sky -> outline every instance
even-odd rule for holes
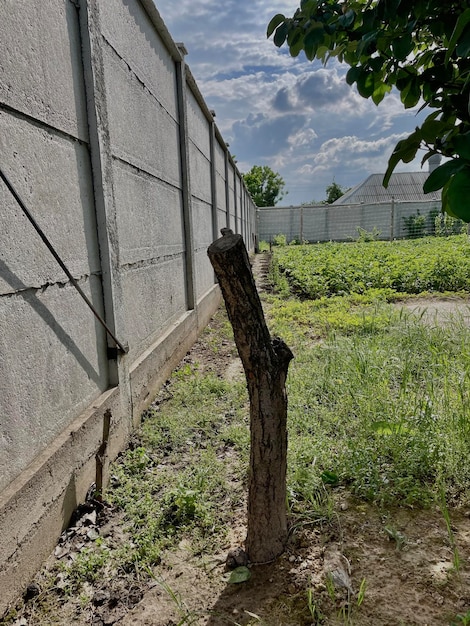
[[[156,6],[174,40],[185,44],[188,51],[186,61],[209,108],[216,111],[216,123],[242,173],[249,171],[253,165],[266,165],[283,176],[287,193],[277,206],[296,205],[325,199],[327,186],[334,181],[345,189],[355,186],[374,173],[384,173],[390,156],[396,143],[413,131],[423,118],[413,110],[404,110],[397,94],[392,92],[377,106],[362,97],[344,81],[348,67],[331,58],[325,68],[320,61],[309,62],[302,52],[296,59],[291,57],[287,47],[277,48],[271,39],[266,39],[266,27],[272,17],[279,12],[291,17],[300,3],[296,0],[225,0],[221,2],[206,0],[155,0]],[[420,171],[420,158],[409,164],[400,164],[395,171]]]

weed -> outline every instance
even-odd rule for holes
[[[439,506],[445,522],[449,540],[452,549],[453,557],[453,566],[457,574],[460,570],[461,564],[459,552],[455,540],[454,532],[453,531],[449,512],[446,500],[446,495],[444,489],[441,484],[439,491]]]
[[[320,624],[324,619],[324,615],[323,615],[314,601],[313,590],[309,587],[307,590],[307,606],[309,613],[310,617],[314,620],[313,624]]]
[[[358,235],[356,239],[357,242],[362,243],[374,241],[379,240],[381,233],[375,226],[372,231],[368,231],[360,227],[357,228]]]
[[[287,239],[285,235],[283,234],[278,234],[273,237],[273,245],[275,246],[279,246],[283,247],[287,245]]]
[[[470,611],[468,611],[464,614],[460,614],[456,615],[454,619],[451,623],[451,626],[470,626]]]
[[[389,537],[395,541],[396,546],[396,550],[401,551],[407,541],[407,539],[405,535],[392,526],[389,525],[384,527],[384,530]]]
[[[364,577],[361,581],[360,587],[358,592],[357,597],[356,603],[358,607],[360,607],[365,599],[365,595],[367,586],[367,581]]]

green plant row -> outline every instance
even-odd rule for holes
[[[384,242],[380,241],[341,243],[329,243],[305,246],[279,247],[274,249],[274,275],[279,287],[285,290],[286,286],[299,296],[312,299],[334,295],[363,294],[372,289],[386,290],[388,299],[404,294],[417,294],[425,292],[470,291],[470,248],[466,234],[442,238],[430,237],[409,241]]]

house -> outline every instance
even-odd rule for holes
[[[441,191],[437,191],[426,194],[422,191],[424,183],[429,176],[429,172],[402,172],[392,174],[387,189],[383,185],[383,174],[373,174],[361,183],[347,192],[332,204],[334,205],[379,203],[384,202],[389,202],[393,199],[398,202],[406,201],[419,202],[427,202],[431,200],[440,200]]]
[[[384,174],[372,174],[364,181],[348,191],[332,204],[334,205],[367,204],[387,202],[394,200],[397,202],[420,202],[439,201],[441,198],[441,192],[437,191],[426,194],[423,191],[423,186],[430,173],[440,164],[440,155],[435,155],[429,159],[429,171],[392,173],[387,189],[383,185],[383,180]]]

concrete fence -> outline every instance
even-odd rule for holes
[[[51,254],[5,185],[0,182],[0,537],[0,616],[51,550],[70,515],[94,481],[106,482],[107,469],[160,385],[197,337],[221,299],[205,250],[225,225],[242,234],[252,249],[256,224],[255,208],[223,140],[186,64],[184,46],[174,43],[151,0],[1,0],[0,13],[0,166],[89,300],[128,353],[121,354]]]
[[[289,243],[294,240],[314,242],[335,241],[341,242],[355,240],[359,237],[361,230],[376,234],[376,238],[385,240],[401,238],[420,233],[414,232],[419,227],[423,234],[433,232],[434,218],[441,209],[440,201],[428,202],[395,202],[375,204],[337,205],[325,205],[258,208],[258,236],[260,241],[271,242],[279,234],[284,235]]]

